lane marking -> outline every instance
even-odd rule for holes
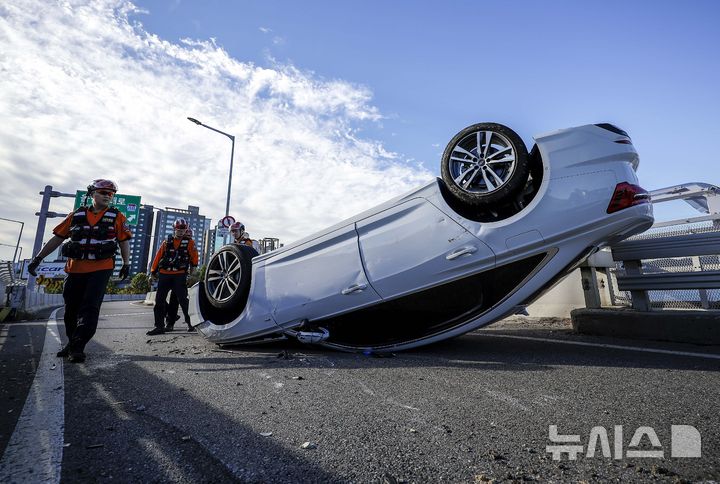
[[[486,393],[493,398],[507,404],[512,407],[525,411],[530,411],[530,409],[526,406],[521,403],[520,400],[509,395],[496,391],[485,389]]]
[[[60,308],[53,311],[48,320],[43,349],[33,381],[21,414],[0,463],[0,482],[27,483],[60,483],[63,448],[64,422],[64,387],[62,359],[54,355],[59,349],[60,340],[56,315]]]
[[[7,324],[0,324],[0,352],[6,343],[9,338],[8,336],[9,334],[9,325]]]
[[[142,315],[155,314],[151,311],[149,312],[124,313],[102,314],[98,316],[100,317],[112,317],[129,316]]]
[[[406,405],[398,401],[391,397],[378,396],[371,388],[361,381],[358,382],[363,392],[370,396],[377,397],[380,403],[384,403],[397,406],[409,410],[416,411],[420,411],[420,409],[412,406]]]
[[[645,348],[632,346],[574,341],[560,340],[556,339],[535,337],[510,335],[481,333],[479,336],[525,340],[532,341],[555,343],[580,346],[585,346],[601,348],[643,352],[661,354],[666,354],[678,356],[686,356],[713,359],[720,359],[720,355],[703,353],[660,349],[658,348]]]
[[[401,403],[390,397],[386,398],[387,403],[398,406],[401,408],[408,409],[406,410],[420,411],[420,409],[407,405]]]

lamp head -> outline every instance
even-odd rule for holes
[[[198,125],[199,125],[203,124],[198,120],[194,118],[190,117],[187,117],[187,119],[194,123]]]

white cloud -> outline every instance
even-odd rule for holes
[[[259,27],[259,30],[264,33],[266,34],[272,32],[272,29],[265,27]]]
[[[0,168],[4,185],[0,195],[0,216],[25,221],[24,254],[29,257],[40,201],[37,193],[46,183],[63,192],[73,192],[97,177],[111,178],[119,184],[121,193],[140,194],[145,202],[159,207],[196,205],[215,222],[224,212],[230,153],[230,139],[186,121],[187,115],[236,136],[231,213],[244,222],[254,237],[275,236],[287,243],[430,180],[432,175],[384,148],[378,141],[355,135],[362,122],[377,122],[382,116],[372,103],[369,89],[341,80],[325,80],[287,64],[264,68],[232,58],[212,40],[185,40],[180,43],[167,42],[127,19],[136,9],[127,1],[72,0],[59,3],[28,0],[12,0],[0,3],[0,107],[4,118],[0,128]],[[0,225],[0,243],[11,243],[16,228]],[[51,210],[68,211],[70,199],[53,199]]]

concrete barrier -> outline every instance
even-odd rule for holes
[[[571,316],[573,329],[579,333],[584,334],[635,339],[667,341],[708,345],[720,345],[720,311],[682,310],[640,311],[624,308],[617,309],[604,308],[600,309],[577,309],[572,311]]]
[[[145,298],[145,294],[106,294],[103,300],[104,302],[109,301],[122,301],[137,300],[141,300]]]
[[[528,313],[531,317],[551,317],[570,318],[572,310],[586,307],[581,280],[581,272],[578,268],[567,276],[553,288],[532,304],[526,308]],[[610,294],[608,290],[608,283],[606,275],[599,272],[597,272],[599,294],[602,305],[610,305],[611,301]]]
[[[49,294],[32,291],[28,291],[24,287],[25,293],[24,306],[22,309],[31,313],[34,313],[46,309],[54,307],[63,306],[64,304],[64,300],[62,294]]]
[[[26,311],[35,312],[53,307],[64,306],[64,299],[62,294],[50,294],[31,291],[26,291],[26,294],[23,309]],[[147,297],[143,294],[106,294],[102,302],[117,301],[124,301],[141,300]]]

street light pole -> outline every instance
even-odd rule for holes
[[[228,187],[226,203],[226,209],[225,216],[229,216],[229,211],[231,191],[234,152],[235,136],[232,135],[207,125],[192,117],[187,117],[188,120],[198,125],[206,128],[226,136],[230,139],[232,143],[229,175],[228,182]]]
[[[69,194],[53,191],[52,186],[47,185],[42,192],[38,193],[43,196],[40,211],[34,214],[39,217],[32,253],[31,256],[37,256],[41,249],[46,225],[46,218],[63,217],[67,215],[49,211],[50,198],[61,197],[75,198],[75,194]],[[29,274],[26,292],[28,293],[33,291],[35,286],[35,277]]]

